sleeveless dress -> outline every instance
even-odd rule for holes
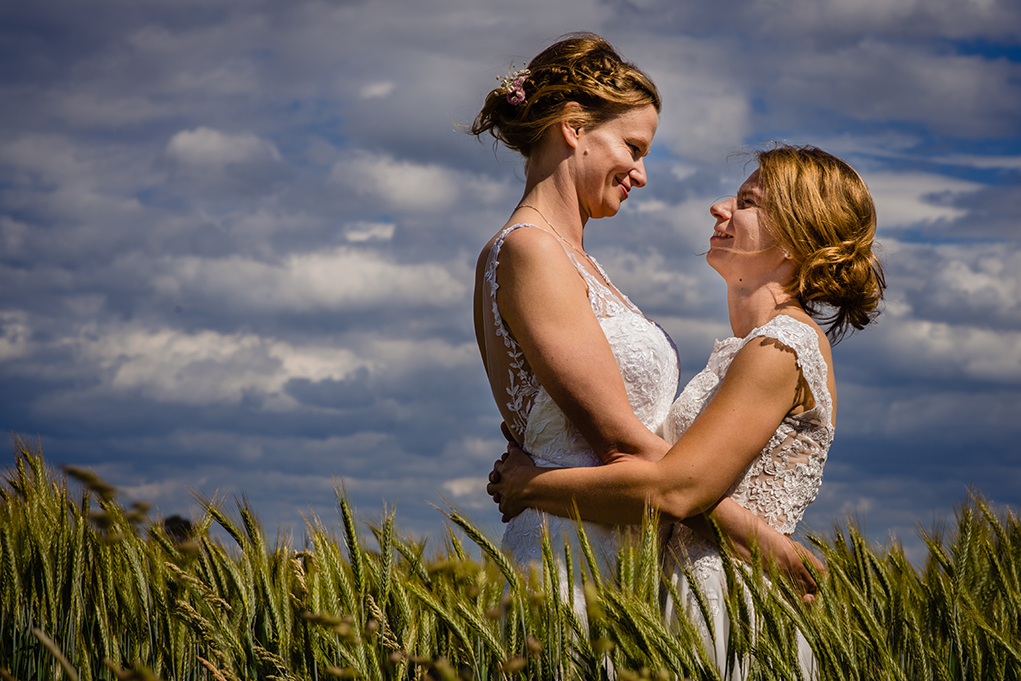
[[[586,283],[590,305],[608,341],[624,381],[631,407],[643,424],[658,435],[677,391],[679,374],[676,348],[663,330],[648,319],[625,297],[623,301],[603,282],[586,270],[561,240],[566,253]],[[530,453],[536,465],[544,467],[584,467],[601,465],[602,461],[537,380],[518,345],[501,317],[497,301],[499,252],[508,234],[521,227],[541,228],[525,223],[510,226],[500,233],[490,252],[484,276],[484,292],[491,305],[486,318],[496,327],[495,332],[510,360],[508,376],[494,377],[506,385],[507,407],[513,415],[512,429],[523,434],[523,449]],[[532,561],[541,564],[541,538],[544,526],[549,528],[555,551],[563,548],[561,537],[574,535],[574,520],[554,516],[529,508],[511,520],[504,531],[503,544],[521,566],[527,568]],[[586,521],[582,526],[605,575],[615,567],[619,527]],[[489,357],[500,349],[489,347]],[[593,261],[600,274],[606,277],[601,267]],[[500,391],[494,382],[494,395]]]
[[[716,343],[706,367],[688,383],[672,407],[664,427],[664,435],[669,442],[675,442],[691,424],[715,394],[734,357],[751,340],[764,337],[775,339],[795,352],[798,365],[811,391],[815,407],[799,414],[785,418],[767,444],[726,493],[732,499],[764,520],[777,531],[789,535],[794,531],[806,508],[815,498],[820,487],[823,469],[834,433],[832,422],[832,401],[827,384],[828,366],[820,351],[817,333],[811,326],[786,315],[779,315],[741,339],[732,337]],[[665,568],[691,618],[701,630],[708,651],[722,673],[727,664],[727,634],[729,623],[723,596],[726,586],[722,562],[716,545],[677,522],[667,545]],[[697,580],[708,603],[717,637],[712,641],[686,577],[678,567],[678,561],[685,563]],[[814,662],[806,641],[799,635],[799,661],[806,678],[814,677]],[[664,609],[667,622],[673,621],[675,605],[669,598]],[[733,678],[742,678],[739,660]]]

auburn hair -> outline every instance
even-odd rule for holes
[[[882,267],[873,250],[877,222],[875,205],[866,184],[855,170],[842,160],[813,146],[778,145],[754,154],[759,164],[759,182],[763,195],[760,206],[767,226],[798,266],[797,274],[787,286],[787,292],[796,297],[806,311],[825,325],[827,335],[834,344],[853,330],[860,330],[876,318],[886,285]]]
[[[580,127],[594,127],[633,108],[651,105],[659,112],[661,107],[660,95],[652,80],[636,66],[624,60],[610,43],[600,36],[590,33],[576,33],[565,36],[532,59],[528,66],[529,75],[523,84],[524,101],[515,105],[508,101],[507,92],[502,86],[489,92],[483,106],[470,129],[470,133],[478,137],[488,132],[499,142],[529,158],[546,131],[559,123],[567,116]],[[565,104],[575,101],[579,106],[566,113]]]

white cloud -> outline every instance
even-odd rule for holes
[[[1002,156],[992,155],[982,156],[970,154],[951,154],[937,157],[932,160],[938,163],[980,169],[1009,170],[1021,170],[1021,156]]]
[[[231,164],[262,161],[268,158],[273,161],[280,161],[280,154],[274,145],[251,133],[225,133],[201,126],[193,130],[180,131],[171,138],[166,147],[167,155],[186,165],[204,168],[220,168]]]
[[[237,403],[248,393],[275,398],[281,407],[294,407],[293,401],[282,394],[283,386],[293,378],[306,378],[314,381],[328,379],[340,380],[368,363],[347,349],[328,347],[297,347],[281,341],[243,333],[226,334],[210,331],[188,333],[171,329],[151,330],[136,326],[84,327],[73,343],[81,358],[111,370],[110,387],[117,391],[138,391],[157,401],[191,404]]]
[[[360,95],[362,99],[383,98],[390,94],[395,89],[395,84],[391,81],[377,81],[379,82],[368,83],[361,88]]]
[[[381,202],[383,206],[405,211],[418,211],[435,212],[449,208],[460,199],[460,183],[456,173],[435,164],[419,164],[408,161],[401,161],[385,156],[374,156],[364,153],[337,162],[333,167],[329,180],[342,191],[368,196]]]
[[[276,265],[234,256],[222,260],[193,257],[166,258],[155,262],[157,273],[152,280],[156,290],[168,297],[193,296],[215,298],[246,309],[284,310],[298,312],[319,309],[355,309],[381,305],[447,307],[466,303],[467,287],[463,282],[471,280],[467,264],[434,262],[418,264],[400,264],[372,251],[347,247],[319,252],[292,254]]]
[[[640,64],[655,81],[664,101],[655,143],[664,145],[674,154],[684,160],[709,161],[717,162],[744,141],[750,130],[751,114],[749,95],[736,79],[726,73],[730,60],[723,46],[676,36],[648,63]]]
[[[986,308],[991,310],[1016,311],[1021,307],[1021,274],[1017,267],[1021,258],[1016,252],[1011,259],[993,257],[981,258],[973,265],[959,260],[951,261],[935,275],[934,288],[944,287],[954,294],[958,294],[963,299],[962,303],[976,309]]]
[[[1021,380],[1021,332],[978,328],[961,324],[902,318],[882,325],[876,338],[882,336],[882,354],[886,359],[902,368],[929,377],[941,376],[946,377],[958,376],[1005,385],[1015,384]]]
[[[210,330],[190,332],[167,328],[150,329],[138,324],[83,325],[76,336],[56,342],[73,350],[80,365],[101,368],[102,386],[92,389],[94,394],[137,393],[157,402],[194,405],[237,404],[249,397],[264,399],[263,408],[272,411],[292,411],[302,407],[284,390],[291,379],[304,379],[311,382],[342,381],[362,370],[397,383],[424,369],[473,367],[479,362],[474,342],[455,344],[436,338],[397,339],[373,333],[350,337],[343,343],[326,345],[298,344],[251,333],[222,333]],[[0,360],[30,356],[25,325],[4,321],[0,338]],[[473,453],[482,446],[470,439],[459,446],[461,453]]]
[[[359,243],[375,240],[386,241],[392,240],[396,226],[392,223],[359,222],[348,226],[345,236],[348,242]]]
[[[924,225],[942,221],[949,221],[965,215],[966,211],[947,205],[941,205],[933,201],[934,196],[958,195],[974,191],[980,188],[979,184],[946,176],[917,172],[898,173],[890,172],[864,172],[863,176],[875,201],[880,230]]]
[[[888,266],[888,314],[901,320],[923,319],[954,324],[972,324],[981,328],[1008,330],[1021,328],[1021,250],[1014,244],[971,244],[967,243],[925,244],[899,242],[893,239],[885,239],[882,257]]]
[[[22,311],[12,310],[8,311],[0,311],[0,363],[29,355],[31,351],[30,339],[31,335],[31,330],[28,324],[28,315]]]
[[[478,496],[485,493],[485,489],[487,484],[487,478],[483,477],[461,477],[446,481],[442,484],[442,488],[456,498],[471,496]]]
[[[479,362],[477,345],[473,342],[455,344],[439,339],[396,339],[381,337],[374,339],[370,357],[380,365],[386,367],[388,372],[398,375],[409,373],[413,370],[425,367],[451,369],[459,367],[474,366]]]

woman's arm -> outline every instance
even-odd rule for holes
[[[657,509],[666,521],[680,520],[710,510],[769,440],[786,414],[791,410],[799,373],[794,355],[765,340],[747,344],[734,359],[714,398],[660,461],[623,461],[593,468],[540,469],[513,455],[497,465],[500,480],[490,491],[500,495],[500,510],[511,517],[527,506],[564,516],[571,516],[576,505],[583,519],[601,522],[639,523],[647,503]]]
[[[649,431],[632,411],[620,373],[606,337],[591,310],[586,285],[554,236],[537,229],[519,229],[508,235],[500,252],[498,302],[502,316],[512,332],[540,383],[584,437],[602,461],[609,464],[659,460],[669,450],[669,444]],[[803,570],[800,560],[792,561],[786,552],[789,540],[751,513],[728,498],[720,500],[723,490],[711,502],[719,502],[713,516],[740,554],[747,555],[756,541],[789,571]],[[641,522],[641,503],[632,519],[610,514],[609,523]],[[705,524],[693,519],[696,531],[706,532]],[[558,496],[554,483],[549,490],[548,499]],[[806,571],[800,581],[807,585],[811,578]],[[562,515],[571,515],[570,503],[563,510]]]
[[[558,406],[581,433],[600,459],[607,462],[631,456],[646,459],[659,459],[669,448],[666,442],[649,431],[633,413],[620,372],[607,340],[589,302],[586,284],[556,238],[540,229],[517,229],[506,237],[499,256],[497,300],[501,315],[518,343],[536,377]]]

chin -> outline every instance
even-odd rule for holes
[[[722,254],[719,249],[711,249],[705,254],[707,264],[723,276],[723,271],[721,271],[720,267],[723,263],[720,257]]]

